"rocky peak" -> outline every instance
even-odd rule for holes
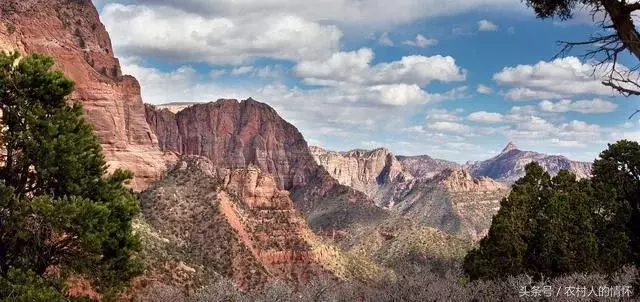
[[[146,106],[147,119],[158,139],[160,148],[165,151],[171,151],[186,155],[199,155],[209,158],[217,165],[223,167],[245,167],[252,164],[275,177],[278,188],[286,189],[305,184],[317,171],[318,167],[311,155],[302,134],[292,125],[284,120],[269,106],[251,99],[240,101],[233,99],[221,99],[215,102],[194,104],[176,113],[166,110],[161,110],[151,105]]]
[[[519,150],[517,146],[512,142],[510,142],[502,149],[501,153],[505,153],[509,152],[513,150]]]
[[[532,162],[536,162],[552,175],[556,174],[562,169],[566,169],[573,173],[579,178],[588,178],[591,174],[591,163],[573,161],[563,156],[545,154],[531,151],[511,152],[508,151],[518,149],[510,142],[501,153],[488,160],[473,163],[468,167],[474,177],[486,176],[493,179],[510,183],[515,181],[525,175],[525,166]]]

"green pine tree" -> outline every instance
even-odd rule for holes
[[[100,145],[89,124],[83,117],[81,104],[68,105],[67,96],[74,90],[74,84],[59,71],[53,70],[54,62],[49,56],[32,55],[19,60],[18,53],[0,53],[0,106],[3,128],[1,133],[2,163],[0,170],[0,296],[7,299],[48,300],[64,295],[63,279],[70,275],[81,275],[91,280],[96,291],[105,293],[117,291],[141,271],[141,264],[130,256],[139,250],[139,240],[131,231],[131,220],[139,211],[136,199],[123,184],[133,176],[131,172],[119,170],[110,175],[106,175],[106,166]],[[54,268],[60,271],[57,278],[46,272]]]

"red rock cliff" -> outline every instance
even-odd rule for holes
[[[55,58],[58,67],[76,83],[76,90],[71,97],[72,100],[81,100],[84,104],[84,108],[87,119],[94,125],[94,130],[100,139],[110,168],[122,167],[132,170],[136,175],[133,187],[142,188],[154,180],[165,167],[163,154],[157,146],[157,138],[146,123],[144,106],[140,94],[140,86],[135,78],[122,74],[118,59],[114,57],[110,38],[99,18],[98,12],[90,0],[0,0],[0,50],[17,50],[23,53],[45,53]]]
[[[205,156],[213,161],[215,165],[225,167],[244,167],[250,164],[257,165],[261,170],[274,176],[279,189],[288,189],[307,183],[310,177],[318,173],[318,167],[311,156],[303,136],[295,127],[284,120],[268,105],[249,99],[244,101],[230,100],[220,100],[211,103],[194,105],[174,114],[168,110],[156,110],[152,105],[147,105],[147,121],[158,136],[159,144],[164,150],[176,152],[180,154]]]
[[[280,117],[275,110],[266,104],[250,99],[241,101],[222,99],[215,102],[192,105],[176,113],[150,105],[146,105],[147,121],[158,138],[159,146],[164,150],[186,155],[199,155],[210,159],[216,167],[233,168],[254,165],[275,178],[278,189],[289,190],[297,208],[305,214],[311,226],[317,228],[340,228],[355,222],[386,215],[383,210],[375,207],[372,200],[360,192],[339,184],[327,171],[316,163],[302,134],[293,126]]]

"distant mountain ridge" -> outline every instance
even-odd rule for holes
[[[372,150],[364,150],[360,149],[343,152],[335,152],[312,146],[310,150],[316,161],[321,165],[341,184],[351,187],[364,193],[375,201],[376,205],[418,222],[423,225],[439,229],[455,235],[472,239],[478,239],[485,235],[490,225],[491,219],[499,208],[499,202],[509,191],[508,187],[488,178],[472,178],[468,172],[455,163],[434,159],[428,156],[395,157],[387,148],[379,148]]]
[[[502,151],[501,153],[487,160],[473,163],[465,166],[470,172],[472,176],[476,177],[485,176],[500,181],[510,183],[514,182],[525,174],[524,167],[531,162],[536,162],[552,175],[557,174],[560,170],[565,169],[573,173],[579,178],[589,178],[591,175],[591,163],[575,161],[570,160],[564,156],[556,155],[551,155],[530,151],[521,151],[514,143],[509,142]]]

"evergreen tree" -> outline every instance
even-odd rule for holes
[[[593,164],[592,179],[577,181],[574,175],[564,170],[552,178],[535,163],[526,166],[526,175],[515,183],[509,197],[501,201],[501,209],[494,218],[488,235],[480,241],[479,247],[471,251],[465,258],[464,268],[471,278],[494,278],[525,273],[535,276],[554,276],[576,272],[596,272],[612,273],[632,261],[640,265],[640,143],[623,140],[609,146]]]
[[[607,251],[611,261],[624,262],[630,259],[640,265],[640,144],[626,140],[622,140],[614,144],[609,144],[608,149],[603,151],[593,165],[593,180],[598,189],[599,200],[603,200],[598,210],[601,214],[598,218],[600,226],[599,231],[602,238],[602,249]]]
[[[59,71],[53,70],[54,60],[42,55],[31,55],[20,60],[18,53],[0,53],[0,106],[3,127],[0,138],[2,157],[0,171],[0,297],[11,299],[48,299],[56,295],[63,296],[63,279],[71,274],[80,275],[91,280],[94,288],[100,292],[115,291],[140,272],[140,263],[131,258],[132,253],[139,249],[139,240],[131,233],[131,220],[139,210],[135,198],[123,184],[133,176],[131,172],[118,170],[111,175],[106,175],[106,166],[100,145],[88,122],[84,120],[81,104],[68,105],[67,97],[73,90],[74,84]],[[57,278],[50,271],[58,271]]]
[[[595,203],[591,193],[591,185],[589,181],[577,181],[575,176],[567,171],[561,171],[553,178],[536,163],[532,163],[526,166],[526,175],[515,183],[509,196],[501,202],[501,208],[493,220],[492,225],[487,236],[481,240],[478,248],[471,251],[465,259],[464,268],[472,279],[483,278],[490,279],[525,273],[535,276],[555,276],[568,273],[590,271],[599,269],[598,254],[598,240],[594,226]]]

